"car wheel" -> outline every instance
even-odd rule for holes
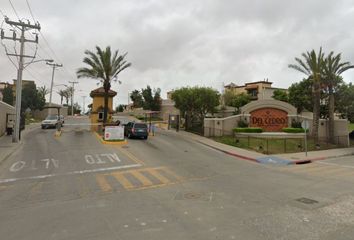
[[[41,129],[44,129],[44,126],[41,126]]]
[[[148,136],[146,136],[145,135],[144,140],[147,140],[148,138]]]

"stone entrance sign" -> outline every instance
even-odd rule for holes
[[[285,111],[279,109],[273,108],[261,108],[250,112],[250,126],[253,127],[258,127],[263,128],[264,131],[274,132],[278,132],[282,131],[282,128],[284,128],[288,127],[288,113]]]

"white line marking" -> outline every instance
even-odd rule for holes
[[[15,181],[28,180],[41,179],[54,177],[63,176],[76,175],[78,174],[93,173],[106,171],[124,169],[137,167],[141,167],[143,165],[139,164],[132,164],[130,165],[119,166],[113,167],[103,168],[88,170],[82,170],[69,172],[65,173],[51,174],[35,176],[19,178],[0,179],[0,184],[2,183],[17,182]]]

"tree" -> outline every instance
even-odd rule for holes
[[[288,97],[289,103],[296,107],[297,108],[297,112],[300,113],[304,110],[312,111],[313,109],[312,88],[312,80],[309,78],[305,79],[304,79],[298,83],[295,83],[291,85],[288,89]]]
[[[143,105],[143,109],[148,110],[146,109],[151,110],[152,110],[153,101],[152,90],[150,86],[148,85],[146,88],[141,90],[141,93],[144,100]]]
[[[312,91],[313,99],[313,121],[312,134],[316,145],[319,145],[318,132],[320,112],[320,98],[321,92],[320,85],[322,81],[322,76],[324,65],[324,54],[321,47],[317,54],[314,49],[310,52],[302,53],[303,60],[299,58],[294,58],[298,65],[294,64],[287,65],[288,67],[296,70],[303,73],[310,78],[313,82],[313,87]]]
[[[45,98],[46,95],[50,93],[50,90],[45,87],[47,86],[42,86],[37,89],[39,94],[43,97]]]
[[[36,87],[34,83],[27,83],[29,84],[25,84],[22,89],[21,108],[21,112],[26,112],[24,111],[28,108],[32,110],[38,110],[36,109],[42,110],[45,104],[45,98],[40,91],[36,89]]]
[[[77,74],[78,78],[88,78],[99,79],[103,83],[103,87],[105,92],[104,99],[104,110],[103,123],[107,122],[108,109],[108,105],[109,91],[111,87],[111,81],[117,79],[119,73],[132,65],[125,60],[127,53],[120,55],[118,54],[118,50],[112,54],[110,46],[106,47],[104,51],[100,47],[96,46],[96,53],[92,52],[88,50],[85,51],[86,56],[82,61],[90,67],[84,67],[77,70]]]
[[[138,91],[140,90],[135,90],[130,94],[130,98],[133,102],[133,107],[135,108],[139,108],[143,106],[143,98],[140,92]]]
[[[250,95],[245,93],[240,93],[242,94],[237,94],[233,100],[233,103],[232,101],[231,106],[235,107],[235,111],[238,115],[240,112],[240,108],[245,105],[251,102],[251,97]]]
[[[172,99],[175,103],[175,107],[179,109],[182,116],[186,118],[186,126],[185,126],[188,131],[192,126],[192,121],[195,120],[201,121],[203,127],[204,118],[207,113],[214,114],[219,103],[220,98],[219,93],[215,90],[211,88],[201,87],[195,87],[191,88],[189,87],[185,87],[174,91],[172,95]]]
[[[161,101],[162,103],[160,95],[161,93],[161,89],[159,88],[156,89],[154,89],[154,94],[152,103],[151,108],[152,111],[160,111],[161,107]]]
[[[348,62],[341,62],[341,54],[334,55],[331,51],[330,54],[325,58],[324,65],[324,85],[328,92],[328,113],[329,125],[328,123],[329,129],[329,140],[333,143],[335,142],[334,135],[334,122],[335,102],[335,97],[334,93],[341,80],[340,75],[344,72],[354,67],[354,65],[352,65]]]
[[[231,91],[226,91],[223,95],[224,104],[227,106],[232,106],[233,103],[236,96],[236,94]]]
[[[63,99],[65,96],[66,95],[65,90],[59,90],[57,93],[59,94],[61,101],[61,106],[63,103]]]
[[[280,101],[287,102],[289,101],[288,97],[288,93],[286,91],[279,89],[275,89],[277,90],[274,90],[272,98],[273,98]]]
[[[14,96],[12,87],[8,84],[7,84],[3,90],[2,95],[3,93],[3,102],[4,102],[12,106],[13,106],[14,102],[13,103],[14,99]]]
[[[125,105],[121,104],[116,107],[116,112],[123,112],[125,108]]]

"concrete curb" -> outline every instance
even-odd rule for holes
[[[205,143],[197,140],[197,142],[201,144],[209,147],[213,149],[224,153],[232,156],[240,158],[246,160],[254,162],[259,163],[255,158],[253,158],[245,156],[230,152],[231,151],[227,151]]]

